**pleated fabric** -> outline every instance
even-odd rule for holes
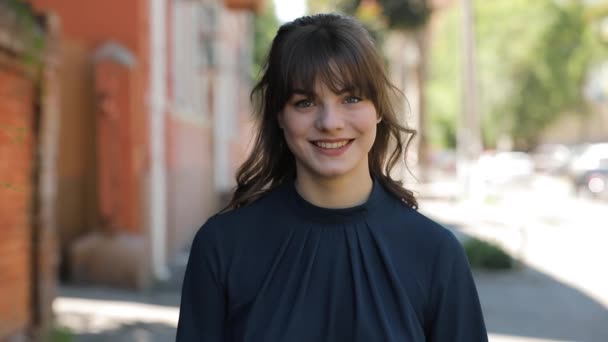
[[[177,341],[244,342],[380,341],[384,342],[431,341],[488,341],[477,292],[466,257],[459,243],[451,232],[404,204],[385,190],[376,180],[369,198],[363,205],[345,209],[330,209],[318,207],[308,202],[298,194],[292,181],[275,189],[249,206],[215,216],[203,225],[194,238],[183,286]]]

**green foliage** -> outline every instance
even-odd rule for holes
[[[434,31],[434,39],[430,42],[426,89],[426,108],[428,135],[430,145],[436,148],[454,148],[456,144],[456,123],[461,109],[461,50],[459,25],[459,12],[454,9],[436,14],[441,17],[435,22]]]
[[[382,11],[387,20],[388,27],[391,29],[401,29],[410,30],[420,28],[426,24],[431,14],[431,6],[430,1],[424,0],[377,0],[380,4],[382,8]]]
[[[412,31],[420,29],[426,25],[431,13],[430,0],[380,0],[367,2],[360,0],[308,0],[307,4],[310,13],[337,12],[346,14],[357,18],[368,31],[376,43],[378,48],[382,50],[387,36],[387,32],[391,30],[399,30]]]
[[[593,57],[602,54],[598,37],[591,29],[592,25],[585,19],[582,5],[578,2],[573,2],[562,7],[551,6],[552,19],[538,43],[532,51],[534,62],[521,65],[517,65],[514,71],[518,81],[515,99],[503,107],[514,115],[510,125],[511,133],[517,144],[525,148],[535,144],[538,133],[561,116],[568,113],[586,114],[585,102],[582,93],[587,72],[592,65]]]
[[[537,56],[531,53],[542,38],[542,34],[551,19],[547,11],[550,0],[540,0],[532,2],[525,0],[499,0],[491,2],[476,1],[476,27],[478,64],[479,110],[482,116],[482,124],[484,141],[486,146],[494,146],[501,135],[511,135],[510,124],[513,120],[513,112],[505,107],[505,104],[513,102],[517,96],[516,90],[520,82],[515,72],[517,66],[537,63]]]
[[[431,141],[431,146],[445,148],[454,150],[456,148],[457,142],[456,128],[452,120],[448,118],[441,118],[441,117],[434,120],[429,133]]]
[[[376,0],[381,10],[382,18],[379,18],[384,22],[388,29],[402,29],[409,30],[421,28],[427,23],[431,13],[431,5],[429,0]],[[331,1],[323,0],[308,0],[308,8],[314,13],[331,11],[334,10],[354,16],[363,5],[374,6],[371,3],[367,4],[360,0],[335,0]]]
[[[483,137],[486,146],[494,146],[500,135],[509,135],[515,139],[516,147],[526,149],[532,147],[540,133],[562,115],[585,114],[586,110],[582,89],[588,69],[607,55],[608,44],[601,41],[598,24],[608,11],[598,16],[598,10],[585,7],[578,1],[563,2],[559,7],[554,0],[492,0],[494,1],[475,1],[476,35],[478,70],[479,112],[482,116]],[[429,63],[429,81],[427,85],[427,106],[432,145],[445,146],[447,140],[445,125],[450,124],[455,127],[461,112],[462,34],[460,9],[455,6],[438,14],[434,28],[434,38],[431,44],[431,59]]]
[[[42,64],[45,45],[45,34],[43,29],[33,12],[29,4],[22,0],[6,0],[5,4],[9,10],[13,11],[16,17],[17,30],[21,32],[26,41],[26,50],[24,56],[24,62],[31,67],[38,67]]]
[[[371,6],[367,5],[361,6],[362,4],[361,0],[306,0],[309,14],[328,13],[335,12],[345,14],[357,18],[368,31],[376,43],[378,47],[382,47],[385,38],[386,24],[384,18],[379,11],[380,8],[372,4]]]
[[[319,13],[338,12],[346,14],[353,16],[356,14],[358,8],[361,3],[361,0],[307,0],[307,6],[310,14],[314,14]]]
[[[264,7],[261,13],[257,14],[254,19],[254,36],[253,59],[254,61],[252,66],[251,75],[252,79],[257,79],[265,61],[273,39],[278,29],[279,25],[278,20],[275,14],[274,6],[272,0],[264,1]]]
[[[579,1],[565,2],[561,5],[551,0],[540,0],[533,3],[524,0],[510,1],[502,0],[490,2],[478,2],[478,36],[480,61],[482,98],[481,108],[484,115],[484,130],[491,139],[495,139],[497,135],[506,133],[514,138],[517,148],[528,149],[533,147],[542,131],[563,115],[585,114],[586,108],[582,93],[585,77],[595,58],[606,57],[605,49],[595,28],[595,21],[585,14],[586,9]],[[508,17],[503,13],[514,13]]]
[[[54,327],[50,335],[50,338],[47,339],[48,342],[70,342],[74,341],[74,337],[72,332],[67,328],[63,327]]]
[[[469,261],[471,267],[476,268],[499,270],[511,269],[514,265],[513,259],[502,249],[498,245],[480,240],[475,238],[471,238],[465,242],[463,246]]]

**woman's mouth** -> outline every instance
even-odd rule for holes
[[[344,139],[346,140],[338,141],[327,142],[325,141],[313,141],[313,144],[317,146],[318,147],[325,149],[338,149],[343,147],[350,143],[353,139],[347,140],[349,139]]]
[[[322,154],[328,156],[332,157],[336,157],[341,155],[348,150],[352,143],[356,139],[343,139],[345,140],[340,140],[324,141],[320,140],[316,141],[310,141],[315,146],[317,151]]]

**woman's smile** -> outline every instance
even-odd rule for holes
[[[338,156],[343,154],[350,147],[352,143],[355,139],[341,139],[336,140],[320,140],[312,141],[311,143],[318,148],[318,152],[328,156]]]

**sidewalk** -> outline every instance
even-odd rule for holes
[[[557,181],[540,177],[519,188],[513,187],[497,198],[459,201],[455,195],[456,185],[448,181],[420,189],[420,211],[451,229],[462,239],[472,236],[499,244],[520,262],[519,268],[506,272],[475,271],[475,277],[491,341],[505,342],[536,341],[608,341],[608,278],[604,270],[608,252],[603,246],[608,236],[604,219],[608,206],[602,203],[588,202],[569,196]]]
[[[147,291],[141,292],[108,288],[104,288],[69,286],[62,286],[53,304],[57,325],[68,328],[74,335],[73,342],[161,342],[174,341],[179,314],[179,309],[181,294],[181,286],[187,261],[188,251],[184,251],[182,255],[178,256],[170,266],[171,278],[157,284]]]
[[[608,331],[605,326],[608,321],[608,313],[605,308],[581,292],[529,267],[525,267],[514,271],[495,274],[476,272],[475,277],[484,313],[490,341],[512,342],[521,341],[574,341],[595,342],[608,341]]]
[[[68,328],[74,335],[73,342],[157,342],[174,341],[179,312],[179,302],[180,294],[178,290],[155,290],[145,293],[117,289],[68,287],[64,286],[60,289],[59,294],[53,304],[57,325]]]

